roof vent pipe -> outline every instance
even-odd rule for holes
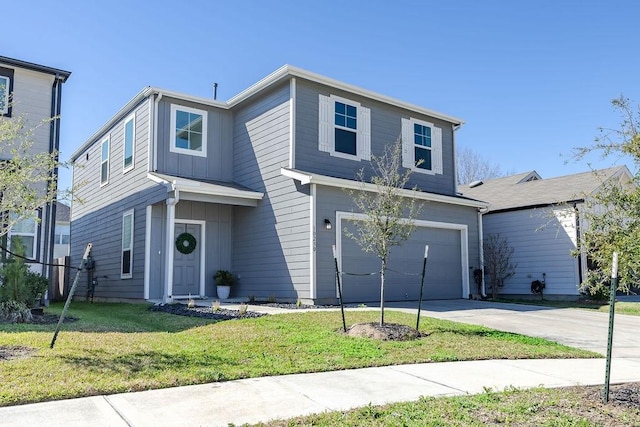
[[[217,91],[218,83],[213,83],[213,99],[216,100],[217,100]]]
[[[474,181],[469,184],[469,188],[474,188],[479,186],[483,184],[483,181],[481,180],[476,180],[478,181]]]

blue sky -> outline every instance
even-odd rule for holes
[[[587,163],[571,161],[571,148],[592,143],[599,126],[616,128],[620,120],[609,101],[621,94],[640,102],[637,19],[640,14],[640,2],[629,0],[595,1],[591,0],[485,1],[467,0],[425,1],[256,1],[244,0],[222,1],[66,1],[58,3],[25,0],[4,5],[11,19],[3,20],[1,55],[72,71],[63,91],[61,154],[64,160],[134,95],[148,85],[211,98],[213,82],[219,82],[218,100],[226,100],[286,63],[389,96],[464,119],[466,123],[457,134],[458,145],[474,150],[503,169],[518,172],[536,169],[544,178],[589,170]],[[616,158],[604,160],[595,155],[587,159],[597,168],[615,164]],[[70,172],[61,172],[61,186],[70,184]]]

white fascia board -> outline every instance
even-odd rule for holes
[[[238,189],[221,185],[193,180],[150,172],[151,173],[147,173],[148,178],[155,182],[170,186],[172,190],[177,190],[181,193],[190,193],[217,196],[238,198],[242,199],[259,200],[263,199],[264,193]]]
[[[227,104],[230,108],[242,102],[261,91],[273,85],[286,78],[293,77],[297,77],[358,95],[378,101],[449,122],[458,125],[464,124],[464,120],[459,118],[434,111],[365,89],[330,78],[289,65],[285,65],[232,98],[228,100]]]
[[[378,192],[377,186],[370,183],[363,183],[358,181],[315,174],[308,173],[301,171],[281,168],[281,175],[297,180],[303,185],[310,184],[314,184],[352,190],[359,190],[373,192]],[[406,189],[402,189],[399,194],[404,197],[415,198],[420,200],[480,208],[487,208],[489,204],[484,202],[464,199],[448,196]]]

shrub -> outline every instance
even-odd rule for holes
[[[12,250],[17,256],[9,258],[3,265],[0,271],[0,302],[13,302],[22,304],[28,308],[34,306],[37,298],[43,294],[48,286],[48,280],[40,274],[30,271],[29,268],[21,257],[25,252],[24,246],[19,238],[12,239]]]

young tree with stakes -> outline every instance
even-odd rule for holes
[[[386,146],[382,156],[372,156],[371,165],[373,173],[369,182],[375,186],[375,192],[368,189],[364,168],[356,175],[361,187],[357,191],[349,191],[356,206],[366,216],[363,220],[354,221],[356,232],[345,229],[345,234],[357,242],[364,252],[373,253],[381,262],[380,277],[380,326],[384,325],[384,303],[385,279],[390,251],[395,246],[399,246],[410,237],[415,228],[415,220],[422,207],[415,197],[407,196],[405,188],[411,175],[411,170],[402,168],[402,145],[401,140],[397,140],[394,144]],[[419,191],[415,187],[410,190],[415,194]]]

